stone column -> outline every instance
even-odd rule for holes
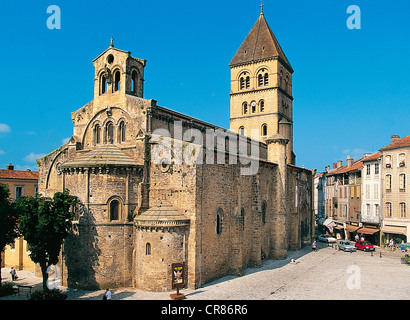
[[[287,167],[286,146],[289,140],[278,133],[265,140],[268,146],[268,161],[278,164],[276,186],[276,212],[274,212],[274,221],[272,230],[273,234],[272,236],[271,253],[275,259],[286,259],[288,246],[287,222],[286,198],[287,192],[286,193],[287,185]]]

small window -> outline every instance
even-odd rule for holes
[[[100,142],[101,129],[99,124],[96,124],[94,128],[94,145],[99,144]]]
[[[248,107],[247,102],[244,102],[243,105],[243,114],[247,114],[248,112]]]
[[[392,204],[389,202],[387,202],[386,205],[386,217],[392,217]]]
[[[243,90],[245,87],[245,81],[243,77],[241,77],[240,80],[240,90]]]
[[[118,69],[114,74],[114,91],[116,91],[120,90],[120,72]]]
[[[261,128],[261,134],[262,136],[266,136],[268,135],[267,132],[267,125],[265,124],[263,124]]]
[[[252,113],[255,113],[256,111],[256,102],[254,101],[251,102],[251,107]]]
[[[264,81],[263,76],[264,75],[260,74],[258,76],[258,85],[259,87],[263,86]]]
[[[405,155],[406,154],[403,153],[399,154],[399,167],[405,167]]]
[[[245,230],[245,210],[243,207],[241,210],[241,214],[240,218],[242,226],[242,230]]]
[[[267,86],[269,85],[269,77],[268,73],[265,73],[264,76],[264,85]]]
[[[115,142],[113,141],[114,133],[114,127],[112,122],[108,122],[110,123],[107,123],[106,129],[107,133],[107,140],[106,138],[107,143],[113,144],[111,143]]]
[[[131,89],[132,93],[136,94],[137,92],[137,72],[134,70],[131,75]]]
[[[15,186],[14,200],[15,199],[16,201],[19,197],[24,196],[24,186]]]
[[[216,216],[216,234],[218,234],[218,235],[222,233],[222,225],[223,215],[223,211],[220,207],[217,211]]]
[[[385,159],[385,162],[386,168],[391,168],[391,155],[387,155]]]
[[[150,256],[151,254],[151,245],[148,241],[148,243],[146,243],[146,253],[145,251],[146,256]]]
[[[106,78],[103,74],[101,77],[100,84],[100,94],[104,94],[107,90],[107,83]]]
[[[262,100],[259,102],[260,112],[264,112],[264,100]]]
[[[123,142],[125,142],[126,138],[125,140],[125,132],[126,128],[125,123],[124,121],[121,121],[119,126],[118,139],[120,143]]]
[[[250,87],[250,78],[248,75],[246,78],[246,88],[249,89]]]
[[[119,201],[117,200],[112,200],[110,204],[110,220],[119,220]]]
[[[244,135],[245,134],[245,130],[243,126],[239,127],[239,133],[240,135]]]
[[[385,181],[385,187],[387,192],[391,192],[392,184],[392,177],[389,173],[387,176],[386,174]]]
[[[402,218],[406,218],[406,203],[402,203],[404,202],[400,203],[400,217]]]
[[[399,187],[400,191],[403,191],[401,192],[405,191],[406,182],[406,178],[405,174],[400,174],[399,177]]]

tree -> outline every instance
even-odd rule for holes
[[[15,239],[19,236],[17,225],[18,219],[18,212],[16,209],[15,203],[11,200],[8,187],[6,185],[0,184],[0,266],[1,264],[1,254],[4,250],[6,245],[13,243]],[[1,269],[0,267],[0,287],[1,285]]]
[[[60,250],[64,240],[68,235],[72,227],[72,222],[74,215],[74,207],[80,202],[77,197],[69,194],[69,190],[65,189],[64,191],[55,193],[52,199],[42,197],[38,194],[34,197],[20,197],[17,202],[17,206],[20,212],[19,229],[24,238],[30,246],[30,257],[32,261],[39,264],[41,269],[43,281],[43,291],[48,292],[47,281],[48,277],[47,270],[49,266],[57,264],[59,259]]]

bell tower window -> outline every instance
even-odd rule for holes
[[[118,140],[121,144],[121,142],[125,142],[126,138],[125,140],[125,132],[126,128],[125,123],[126,122],[122,121],[121,122],[119,125]]]
[[[114,127],[112,122],[108,122],[110,123],[107,123],[106,129],[107,139],[106,138],[107,143],[113,144],[111,143],[113,143],[114,131]]]
[[[100,94],[104,94],[107,90],[107,83],[105,75],[103,75],[101,76],[100,85]]]
[[[118,69],[114,74],[114,91],[116,91],[120,90],[120,72]]]
[[[101,129],[99,124],[96,124],[94,128],[94,143],[95,145],[100,143],[100,135]]]
[[[137,73],[134,69],[134,71],[132,71],[131,78],[131,92],[135,94],[137,94]]]

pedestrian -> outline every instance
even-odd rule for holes
[[[316,246],[316,241],[315,239],[312,245],[312,250],[315,251],[316,251],[317,247]]]
[[[12,267],[10,273],[12,278],[12,282],[13,281],[17,280],[18,277],[15,269],[13,268],[15,267]]]
[[[357,242],[359,240],[359,236],[357,233],[355,236],[355,241]]]
[[[393,251],[394,243],[393,239],[391,239],[389,243],[389,250],[392,251]]]
[[[107,288],[105,293],[103,297],[103,300],[111,300],[112,293],[111,292],[108,288]]]

